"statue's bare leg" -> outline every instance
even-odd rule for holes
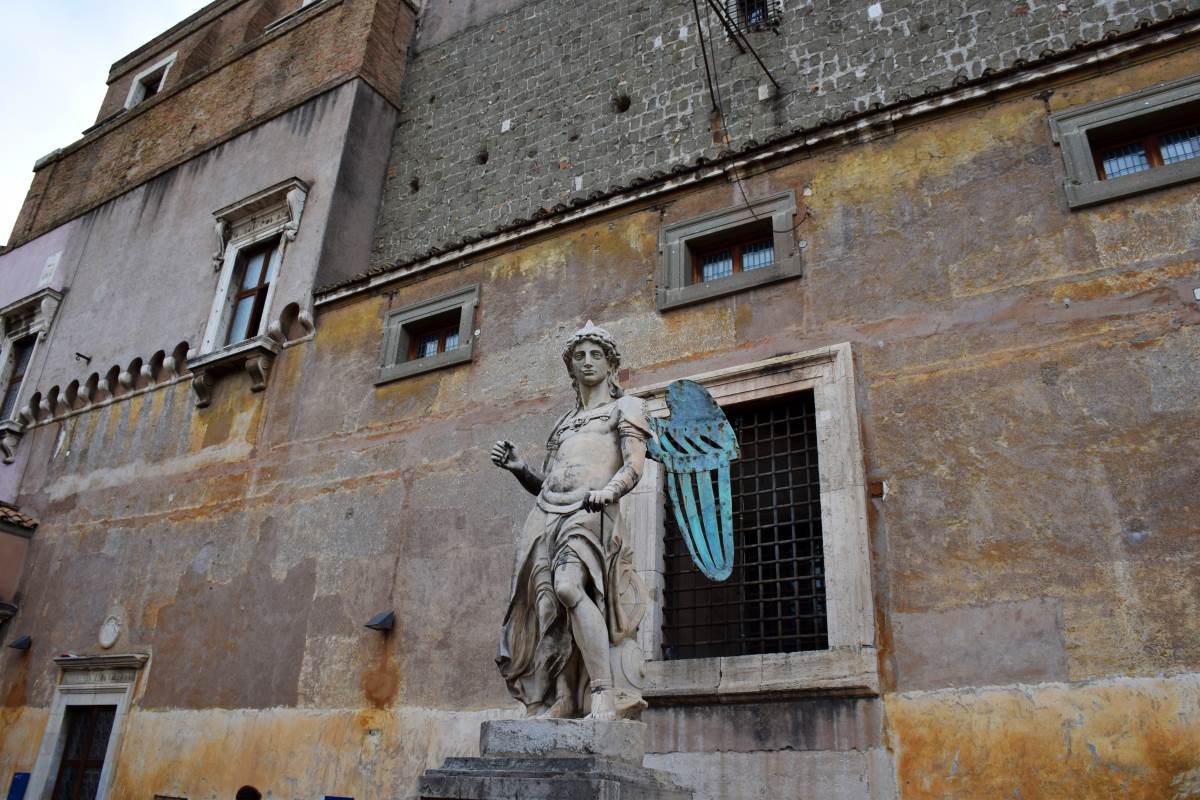
[[[611,695],[613,683],[608,651],[609,637],[604,616],[584,590],[584,577],[583,566],[578,563],[565,563],[556,570],[554,582],[556,595],[569,610],[573,636],[588,673],[593,694],[593,707],[591,717],[599,719],[616,719],[617,715]]]

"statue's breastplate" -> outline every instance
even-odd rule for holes
[[[550,447],[556,451],[544,480],[539,502],[546,510],[562,510],[569,506],[578,507],[589,491],[603,488],[621,466],[623,462],[617,430],[618,416],[615,402],[597,409],[569,417],[560,424],[551,438]]]

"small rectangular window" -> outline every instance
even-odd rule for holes
[[[709,300],[778,281],[799,277],[801,273],[800,249],[795,236],[795,192],[788,191],[772,196],[746,201],[735,206],[664,226],[659,238],[659,267],[657,273],[657,298],[660,311]]]
[[[726,11],[736,27],[745,30],[749,30],[777,24],[782,10],[778,0],[726,0]]]
[[[115,719],[116,705],[99,706],[69,706],[66,710],[64,722],[65,732],[65,741],[51,800],[95,800],[107,750]]]
[[[826,649],[828,641],[815,401],[811,390],[725,409],[741,445],[741,457],[731,464],[734,522],[734,564],[732,577],[719,583],[708,580],[696,569],[670,508],[666,512],[664,659],[738,656]]]
[[[469,361],[473,358],[473,335],[474,317],[479,295],[479,286],[472,286],[452,293],[390,311],[385,321],[379,375],[376,382],[381,383]]]
[[[2,405],[0,405],[0,421],[12,419],[20,393],[21,387],[29,365],[36,341],[36,335],[30,335],[15,341],[12,348],[11,367],[5,386]]]
[[[271,283],[277,271],[280,257],[279,237],[273,238],[240,252],[237,280],[237,289],[232,298],[232,310],[225,345],[236,344],[259,334],[266,302]]]
[[[1051,116],[1050,123],[1055,140],[1060,144],[1067,176],[1064,184],[1070,207],[1082,207],[1200,178],[1200,75],[1190,78],[1163,84],[1109,100],[1059,112]]]

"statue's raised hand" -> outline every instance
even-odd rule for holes
[[[506,440],[497,441],[491,450],[490,457],[493,464],[498,467],[513,471],[519,468],[523,463],[519,456],[517,455],[515,447],[512,443]]]

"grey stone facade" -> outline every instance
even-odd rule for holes
[[[404,88],[402,120],[395,134],[389,175],[372,257],[373,269],[404,263],[440,248],[542,215],[560,205],[576,205],[645,177],[718,157],[725,148],[740,149],[942,90],[1200,10],[1200,0],[1141,1],[1091,0],[1000,2],[785,0],[779,32],[750,32],[749,38],[783,88],[777,97],[760,102],[758,88],[768,80],[749,54],[739,54],[713,17],[718,82],[730,143],[714,143],[714,124],[692,4],[686,0],[591,0],[584,4],[558,0],[536,0],[482,22],[468,14],[465,28],[448,38],[440,2],[425,11],[435,42],[416,50]],[[618,113],[613,100],[628,96],[629,109]]]

